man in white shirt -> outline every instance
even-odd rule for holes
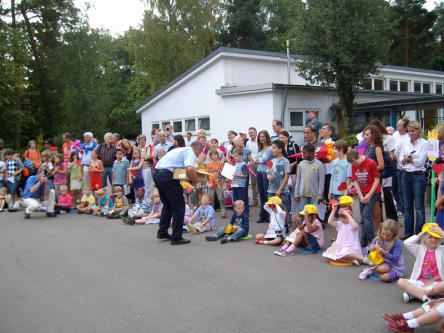
[[[404,202],[402,193],[401,180],[402,158],[400,158],[399,154],[402,146],[408,142],[409,138],[407,130],[407,126],[410,120],[406,118],[403,118],[398,121],[397,126],[397,131],[393,133],[393,137],[395,141],[395,162],[397,162],[396,179],[393,183],[393,192],[397,206],[398,217],[403,217],[405,211],[404,206]]]
[[[258,148],[257,135],[257,131],[254,127],[250,127],[248,131],[248,134],[250,138],[250,140],[248,140],[246,144],[246,148],[250,150],[253,161],[257,160]],[[259,201],[258,200],[258,192],[257,187],[256,176],[251,175],[250,179],[251,179],[252,190],[253,206],[257,206]],[[255,174],[257,171],[257,164],[252,163],[251,168]]]

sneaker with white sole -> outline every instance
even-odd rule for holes
[[[407,303],[411,301],[413,299],[414,299],[411,295],[406,292],[402,292],[404,293],[402,294],[404,302]]]
[[[403,218],[404,216],[405,215],[401,212],[397,212],[397,217],[399,218]]]
[[[364,259],[363,263],[370,266],[373,265],[372,261],[371,263],[367,256],[365,256]]]
[[[359,261],[355,259],[355,260],[350,261],[355,265],[358,266],[360,265]]]
[[[189,232],[190,231],[193,235],[197,235],[198,233],[194,227],[190,224],[187,224],[186,226]]]
[[[368,278],[372,273],[373,269],[372,268],[369,268],[365,269],[360,273],[358,277],[360,280],[364,280]]]

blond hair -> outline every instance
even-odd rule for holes
[[[383,230],[388,231],[390,231],[393,235],[392,239],[387,242],[387,247],[386,251],[389,252],[392,248],[394,243],[398,236],[399,230],[399,224],[395,221],[391,219],[386,219],[381,225],[378,231],[377,230],[377,235],[375,238],[377,244],[382,245],[383,240],[382,239],[382,232]]]
[[[123,193],[123,190],[121,186],[114,186],[114,189],[113,189],[115,193],[118,192],[119,193]]]
[[[152,200],[155,198],[160,197],[159,193],[157,192],[153,192],[150,197],[151,201]]]
[[[100,189],[96,191],[95,190],[95,194],[96,196],[100,196],[105,195],[105,191],[104,189]]]
[[[241,205],[244,209],[245,208],[245,204],[243,200],[236,200],[234,203],[234,207],[236,208],[240,208]]]

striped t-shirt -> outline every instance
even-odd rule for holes
[[[235,165],[234,175],[247,175],[247,166],[245,162],[243,161],[239,162],[238,161]],[[245,187],[246,185],[246,178],[242,177],[235,177],[232,182],[231,187]]]

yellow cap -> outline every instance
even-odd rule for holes
[[[435,226],[435,227],[439,227],[440,226],[436,223],[427,223],[423,225],[421,232],[424,233],[428,233],[432,235],[433,237],[440,238],[441,240],[442,236],[434,232],[430,231],[430,227]]]
[[[368,257],[369,261],[370,261],[377,265],[381,264],[384,260],[380,253],[378,251],[374,250],[368,254]]]
[[[340,199],[340,205],[345,206],[351,206],[353,203],[353,198],[349,196],[341,196]]]
[[[307,205],[305,205],[303,211],[300,211],[299,214],[304,215],[305,215],[305,211],[306,212],[309,214],[317,214],[318,210],[317,212],[317,207],[315,205],[309,204]]]
[[[270,197],[266,203],[267,205],[271,205],[276,203],[280,205],[282,204],[282,202],[281,198],[277,196],[272,196],[274,197]]]

